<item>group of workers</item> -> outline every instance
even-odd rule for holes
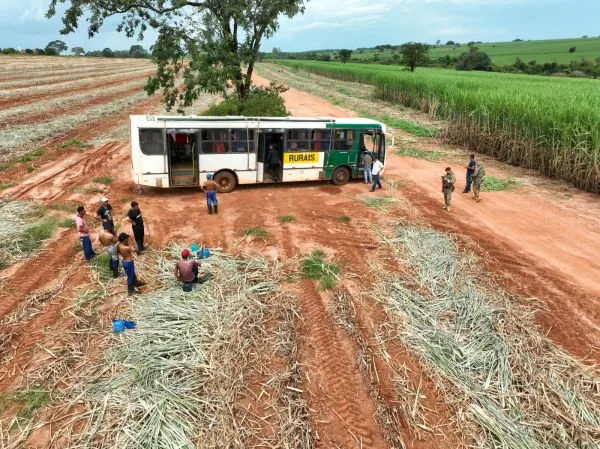
[[[139,255],[146,249],[144,242],[144,236],[145,232],[143,216],[137,201],[132,201],[125,219],[131,226],[133,238],[127,232],[122,232],[117,235],[111,205],[108,198],[104,197],[100,199],[100,206],[97,210],[97,215],[101,221],[101,227],[98,239],[104,250],[109,256],[109,269],[115,279],[119,274],[119,264],[120,258],[127,278],[128,295],[139,293],[139,287],[145,284],[137,278],[133,256],[134,251]],[[83,249],[85,259],[89,261],[98,254],[93,250],[89,227],[86,220],[86,210],[84,206],[78,206],[75,219],[77,232]],[[174,274],[177,279],[184,283],[184,290],[189,285],[205,278],[198,278],[198,262],[189,260],[190,253],[183,251],[182,260],[177,263]],[[214,180],[212,174],[208,174],[202,188],[206,194],[208,214],[218,213],[218,203],[216,195],[218,186]]]
[[[473,188],[473,198],[476,202],[480,202],[480,191],[485,175],[485,167],[480,163],[475,161],[475,155],[471,153],[470,159],[466,167],[466,182],[465,187],[462,193],[469,193]],[[443,208],[450,213],[452,194],[455,188],[456,177],[451,168],[447,166],[445,170],[446,174],[441,176],[442,182],[442,192],[444,196],[444,204]]]

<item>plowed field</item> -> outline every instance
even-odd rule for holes
[[[328,183],[246,186],[219,196],[219,215],[207,215],[202,193],[192,189],[157,190],[132,184],[127,139],[128,115],[161,112],[160,99],[139,93],[153,67],[147,61],[41,57],[0,59],[0,114],[9,117],[0,127],[0,154],[6,161],[0,174],[3,201],[36,202],[43,207],[36,213],[59,219],[73,218],[76,205],[86,205],[89,224],[99,227],[93,217],[100,195],[108,196],[122,229],[129,229],[121,219],[135,198],[144,213],[149,251],[136,259],[146,298],[166,285],[155,261],[171,244],[201,243],[245,260],[259,257],[269,261],[267,280],[278,285],[269,298],[256,297],[241,311],[239,328],[247,327],[252,340],[230,348],[222,323],[213,330],[223,353],[238,364],[237,370],[208,357],[200,369],[223,374],[220,382],[205,376],[194,393],[216,417],[199,426],[187,447],[449,448],[587,447],[585,441],[600,441],[597,424],[600,407],[600,376],[594,363],[600,362],[600,199],[559,183],[486,159],[487,174],[500,178],[517,177],[522,181],[516,189],[483,193],[481,204],[460,193],[461,178],[468,154],[433,137],[417,138],[405,131],[393,130],[397,142],[407,142],[424,151],[441,151],[445,156],[437,162],[397,155],[390,149],[386,165],[384,190],[371,193],[361,181],[338,187]],[[128,340],[112,335],[111,318],[130,314],[138,299],[127,300],[124,277],[105,279],[99,266],[84,262],[74,228],[65,227],[0,271],[1,286],[0,317],[0,438],[5,448],[113,447],[116,441],[124,441],[122,447],[136,447],[120,429],[145,413],[133,413],[123,422],[107,391],[103,402],[84,394],[85,386],[132,367],[101,370],[106,351]],[[386,301],[396,291],[387,285],[394,280],[432,302],[440,297],[423,279],[407,248],[394,238],[396,231],[415,227],[452,240],[464,268],[485,299],[500,308],[491,325],[508,347],[507,360],[531,360],[532,377],[521,377],[519,366],[510,366],[511,387],[503,391],[493,378],[479,393],[465,394],[456,376],[469,372],[478,356],[461,347],[467,358],[454,377],[424,349],[427,344],[409,333],[418,323]],[[288,72],[261,65],[257,85],[273,79],[293,87],[284,94],[287,108],[296,116],[356,116],[372,107],[384,112],[390,105],[370,102],[367,87]],[[302,273],[298,263],[315,249],[339,268],[335,289],[326,289]],[[480,411],[487,396],[530,438],[521,444],[510,439],[511,429],[484,425]],[[451,214],[444,212],[438,177],[449,164],[460,176]],[[563,372],[555,368],[563,362],[572,374],[573,402],[558,399]],[[390,109],[389,116],[435,126],[428,118],[410,111]],[[480,321],[460,329],[465,341],[484,324]],[[442,309],[434,321],[443,326],[456,312]],[[192,111],[199,111],[215,100],[207,96]],[[248,228],[265,229],[263,237],[249,236]],[[534,392],[544,388],[551,407]],[[249,312],[260,300],[260,317]],[[38,147],[44,150],[27,159],[24,155]],[[517,341],[527,357],[513,352]],[[143,447],[174,447],[160,442]]]

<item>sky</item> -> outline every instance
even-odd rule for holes
[[[262,50],[270,52],[274,46],[284,51],[300,51],[324,49],[370,47],[383,44],[399,44],[409,41],[435,43],[438,39],[444,42],[451,40],[459,42],[478,41],[509,41],[518,38],[527,40],[589,36],[600,36],[600,0],[309,0],[305,13],[290,19],[280,18],[280,28],[274,36],[263,43]],[[151,31],[142,43],[115,31],[117,20],[108,20],[99,34],[88,40],[85,22],[76,33],[64,36],[59,33],[62,26],[60,11],[53,19],[44,18],[50,0],[0,0],[0,48],[43,48],[49,42],[58,38],[70,47],[80,46],[87,50],[101,50],[107,47],[117,50],[129,49],[131,45],[140,44],[149,49],[157,35]]]

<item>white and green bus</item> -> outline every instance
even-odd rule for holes
[[[198,186],[205,180],[204,174],[213,173],[220,192],[230,192],[239,184],[252,184],[273,182],[266,163],[268,149],[271,144],[278,152],[280,163],[279,179],[284,182],[328,180],[338,185],[346,184],[350,179],[363,176],[361,152],[368,151],[385,163],[386,146],[385,125],[375,120],[358,118],[304,118],[294,117],[272,118],[177,116],[137,116],[130,116],[131,128],[132,173],[136,184],[165,188],[173,187]]]

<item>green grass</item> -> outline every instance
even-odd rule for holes
[[[74,228],[75,226],[75,220],[71,218],[66,218],[64,219],[60,219],[57,223],[59,227],[64,228]]]
[[[268,237],[269,234],[268,231],[263,228],[259,227],[256,227],[252,226],[254,227],[249,227],[244,229],[243,231],[244,235],[249,236],[264,238]]]
[[[342,216],[338,217],[338,220],[343,223],[348,223],[352,220],[351,216],[347,215],[340,215]]]
[[[51,218],[44,218],[39,221],[28,226],[24,230],[19,239],[19,246],[23,251],[30,252],[37,250],[45,240],[49,239],[55,232],[57,225],[56,221]]]
[[[510,189],[518,186],[521,184],[519,180],[512,178],[507,178],[503,179],[490,176],[487,176],[483,178],[482,189],[484,191],[501,191]]]
[[[314,249],[311,254],[300,261],[300,265],[305,276],[311,279],[318,280],[324,289],[330,289],[334,288],[339,277],[340,270],[337,265],[326,262],[324,259],[325,254],[322,250]]]
[[[312,61],[282,60],[278,64],[345,81],[373,84],[375,97],[395,105],[399,104],[429,113],[447,121],[443,136],[452,142],[475,151],[491,154],[498,158],[572,183],[577,187],[594,192],[600,192],[600,172],[597,168],[600,155],[600,92],[598,80],[479,72],[461,72],[453,70],[422,68],[413,74],[394,66],[330,63]],[[392,119],[388,125],[395,127]]]
[[[86,143],[80,141],[80,140],[76,139],[72,139],[67,141],[65,141],[62,145],[61,143],[61,148],[79,148],[79,149],[92,147],[93,145]]]
[[[54,204],[51,204],[47,206],[49,208],[53,210],[68,212],[76,213],[76,212],[78,205],[77,203],[58,203]]]
[[[40,148],[32,152],[22,156],[18,159],[20,163],[21,162],[30,162],[42,156],[45,152],[44,148]]]
[[[290,223],[296,221],[296,217],[292,215],[285,215],[279,217],[279,220],[284,223]]]
[[[3,172],[10,169],[15,167],[16,164],[14,163],[1,163],[0,166],[0,172]]]
[[[447,153],[440,151],[434,151],[421,150],[411,147],[400,147],[395,153],[400,156],[410,157],[414,158],[430,160],[431,161],[440,161]]]
[[[0,190],[3,190],[14,186],[17,183],[10,181],[12,182],[4,183],[0,183]]]
[[[342,95],[352,96],[354,95],[352,91],[350,89],[344,88],[338,88],[337,91],[339,93],[344,94]]]
[[[101,253],[94,257],[90,262],[91,266],[95,268],[103,281],[106,281],[112,279],[112,272],[109,267],[109,263],[110,255],[106,253]]]
[[[33,165],[29,165],[31,166],[27,166],[25,169],[29,172],[31,172],[35,171],[35,167]]]
[[[28,420],[32,418],[35,412],[42,407],[51,403],[51,396],[49,390],[32,388],[30,389],[24,389],[9,393],[0,393],[0,413],[16,405],[19,409],[17,416],[19,418]]]
[[[79,193],[91,194],[92,193],[104,193],[105,190],[103,188],[95,187],[71,187],[68,191]]]
[[[101,177],[97,177],[93,178],[93,182],[99,183],[107,185],[113,182],[112,178],[111,178],[107,176],[103,176]]]
[[[381,117],[380,120],[392,128],[402,130],[408,133],[417,137],[435,137],[439,135],[439,131],[436,129],[427,127],[418,123],[418,122],[407,120],[388,118],[390,117]]]

